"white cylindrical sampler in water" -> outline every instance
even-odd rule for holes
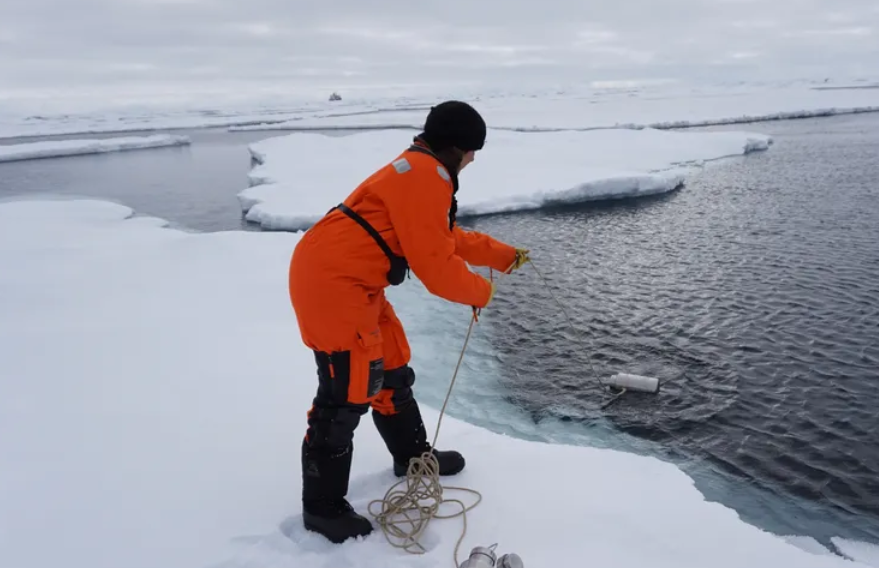
[[[604,384],[631,391],[644,392],[654,394],[658,393],[660,385],[659,379],[653,377],[624,373],[617,373],[603,380]]]

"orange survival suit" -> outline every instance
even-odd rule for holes
[[[336,208],[306,232],[296,247],[290,263],[289,290],[303,340],[308,347],[319,352],[349,352],[351,365],[347,396],[348,403],[371,403],[379,411],[394,412],[386,396],[379,396],[381,372],[398,368],[410,363],[410,350],[403,329],[384,293],[392,263],[367,230]],[[516,249],[481,233],[466,231],[450,223],[449,215],[453,189],[450,175],[434,156],[417,151],[415,146],[365,180],[343,203],[376,230],[394,254],[405,258],[411,270],[431,293],[453,302],[476,307],[486,307],[492,291],[490,281],[468,269],[467,263],[505,272],[515,260]]]
[[[409,363],[410,349],[403,327],[383,291],[391,281],[400,282],[407,265],[431,293],[453,302],[480,308],[489,304],[493,290],[490,281],[468,269],[467,263],[506,272],[517,259],[517,249],[481,233],[462,230],[455,222],[457,175],[418,137],[415,144],[363,181],[339,206],[335,207],[305,233],[295,248],[289,267],[289,292],[303,341],[315,353],[319,386],[308,416],[308,427],[302,444],[303,504],[306,528],[320,532],[335,542],[372,531],[367,520],[354,513],[346,501],[354,432],[362,416],[371,406],[373,419],[393,458],[395,474],[404,476],[409,459],[430,450],[437,456],[442,476],[457,473],[465,466],[460,453],[429,448],[423,422],[411,388],[416,376]],[[337,526],[348,521],[348,528]]]

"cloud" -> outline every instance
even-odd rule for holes
[[[869,27],[860,26],[858,27],[834,28],[814,29],[809,29],[789,31],[783,34],[784,37],[795,38],[828,37],[847,36],[857,37],[855,36],[870,36],[874,33],[873,29]]]
[[[279,0],[3,0],[0,7],[0,91],[48,88],[150,88],[151,84],[226,88],[230,85],[296,86],[316,90],[357,85],[420,83],[452,85],[478,81],[529,83],[525,78],[543,81],[625,81],[631,79],[774,77],[822,74],[830,76],[872,68],[879,59],[879,10],[874,0],[775,0],[770,3],[747,0],[621,0],[605,3],[582,3],[554,0],[446,0],[441,3],[414,3],[397,0],[314,2]]]

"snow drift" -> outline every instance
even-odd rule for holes
[[[298,450],[315,385],[312,356],[301,344],[284,284],[289,256],[299,233],[231,232],[196,234],[164,228],[161,219],[131,217],[128,207],[93,200],[0,203],[0,342],[4,372],[0,376],[0,450],[0,565],[19,568],[88,567],[93,568],[300,567],[450,567],[462,520],[433,520],[424,541],[430,552],[417,558],[390,546],[380,531],[337,547],[301,528]],[[468,457],[468,468],[449,484],[478,489],[485,499],[469,516],[462,550],[497,542],[501,550],[518,552],[528,568],[564,566],[687,568],[855,568],[862,566],[837,556],[813,554],[742,522],[731,509],[706,501],[680,469],[656,459],[604,449],[543,444],[499,435],[447,416],[439,439],[442,447],[455,446]],[[361,511],[395,482],[388,452],[368,420],[357,431],[350,497]],[[428,429],[433,432],[438,413],[424,408]],[[431,345],[414,345],[415,365]]]
[[[43,141],[6,145],[0,145],[0,162],[85,155],[187,145],[191,143],[189,137],[178,135],[152,135],[139,137],[135,136],[104,139],[61,140],[51,141]]]
[[[458,202],[461,216],[534,209],[553,204],[649,195],[671,191],[682,184],[687,166],[718,158],[739,155],[768,148],[772,138],[761,134],[742,132],[681,133],[647,129],[639,131],[621,129],[599,131],[530,133],[491,131],[484,149],[462,174]],[[389,162],[412,142],[411,134],[391,130],[363,132],[340,137],[314,133],[296,133],[260,141],[250,146],[252,155],[259,164],[250,174],[252,186],[239,193],[239,200],[248,220],[270,230],[296,230],[308,227],[344,198],[364,179],[376,169]]]

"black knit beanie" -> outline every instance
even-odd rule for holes
[[[436,153],[448,148],[456,147],[462,151],[480,150],[484,146],[486,135],[486,123],[477,111],[470,105],[461,101],[449,100],[432,107],[426,119],[423,131],[420,136]]]

